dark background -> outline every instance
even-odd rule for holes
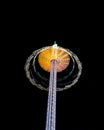
[[[13,9],[8,18],[7,34],[8,34],[7,40],[9,41],[9,45],[6,47],[12,48],[9,50],[11,57],[12,63],[10,65],[13,73],[11,79],[9,76],[11,83],[12,89],[10,89],[12,94],[10,95],[12,102],[9,106],[13,114],[10,113],[12,120],[9,124],[11,126],[15,129],[17,128],[33,130],[45,130],[45,123],[47,103],[47,92],[41,90],[31,84],[25,76],[24,65],[29,55],[35,50],[45,46],[52,45],[55,40],[57,41],[58,45],[63,47],[68,48],[72,51],[77,54],[83,66],[83,71],[78,83],[71,88],[62,92],[57,92],[57,130],[92,130],[97,127],[98,117],[97,119],[98,114],[98,110],[97,106],[98,106],[97,94],[96,73],[97,66],[96,63],[97,56],[95,56],[96,48],[96,41],[97,41],[95,24],[94,23],[92,14],[89,15],[86,9],[82,8],[69,8],[70,6],[63,9],[62,8],[58,9],[55,6],[53,10],[48,7],[48,9],[44,9],[40,11],[29,7],[29,9],[26,7],[20,10],[18,8],[13,14]]]

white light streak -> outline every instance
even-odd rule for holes
[[[46,130],[55,130],[56,126],[56,86],[57,76],[56,67],[57,61],[56,60],[52,60],[51,63],[51,68],[50,77],[49,86],[48,101],[47,111],[46,124]]]

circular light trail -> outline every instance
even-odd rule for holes
[[[49,80],[44,74],[42,75],[37,68],[37,66],[41,66],[40,67],[46,74],[50,72],[50,64],[51,60],[55,59],[57,62],[57,67],[56,69],[58,73],[59,77],[57,79],[57,86],[56,90],[58,91],[62,91],[67,89],[71,87],[78,82],[79,77],[80,78],[82,71],[82,65],[79,59],[76,54],[71,51],[71,50],[63,48],[64,47],[57,46],[57,44],[52,45],[54,46],[50,46],[44,47],[40,49],[34,51],[28,58],[25,64],[25,69],[27,78],[28,78],[31,83],[39,88],[39,89],[48,91],[48,83],[47,81]],[[41,83],[40,81],[41,79]]]

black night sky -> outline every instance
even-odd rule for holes
[[[42,14],[38,14],[34,12],[34,15],[27,11],[22,11],[19,16],[17,11],[16,16],[12,22],[12,38],[11,43],[15,44],[11,47],[14,47],[13,51],[15,56],[15,58],[13,58],[14,64],[12,68],[14,72],[13,80],[14,79],[12,92],[15,98],[14,100],[12,97],[13,103],[13,119],[14,129],[19,128],[25,130],[25,129],[30,130],[45,130],[46,109],[47,107],[47,91],[42,91],[36,87],[31,84],[25,75],[24,67],[26,60],[31,53],[35,50],[49,45],[52,45],[55,40],[57,41],[58,45],[63,47],[68,48],[76,54],[79,58],[82,63],[83,67],[83,71],[78,83],[71,88],[62,92],[57,92],[57,111],[56,130],[92,130],[96,128],[97,120],[97,96],[96,92],[97,90],[96,79],[95,81],[96,75],[96,65],[94,65],[95,59],[91,60],[95,53],[92,53],[93,40],[95,37],[92,31],[94,31],[90,21],[87,18],[87,13],[75,12],[71,11],[65,15],[61,12],[57,12],[54,16],[52,12],[50,15]],[[94,47],[93,52],[96,52]]]

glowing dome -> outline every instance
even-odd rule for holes
[[[50,68],[51,62],[52,60],[56,60],[57,62],[57,72],[60,72],[66,69],[68,66],[70,62],[70,57],[68,53],[63,49],[57,46],[57,44],[53,44],[55,45],[49,47],[49,48],[44,50],[40,52],[38,59],[39,64],[43,70],[48,71],[46,72],[50,72]]]

